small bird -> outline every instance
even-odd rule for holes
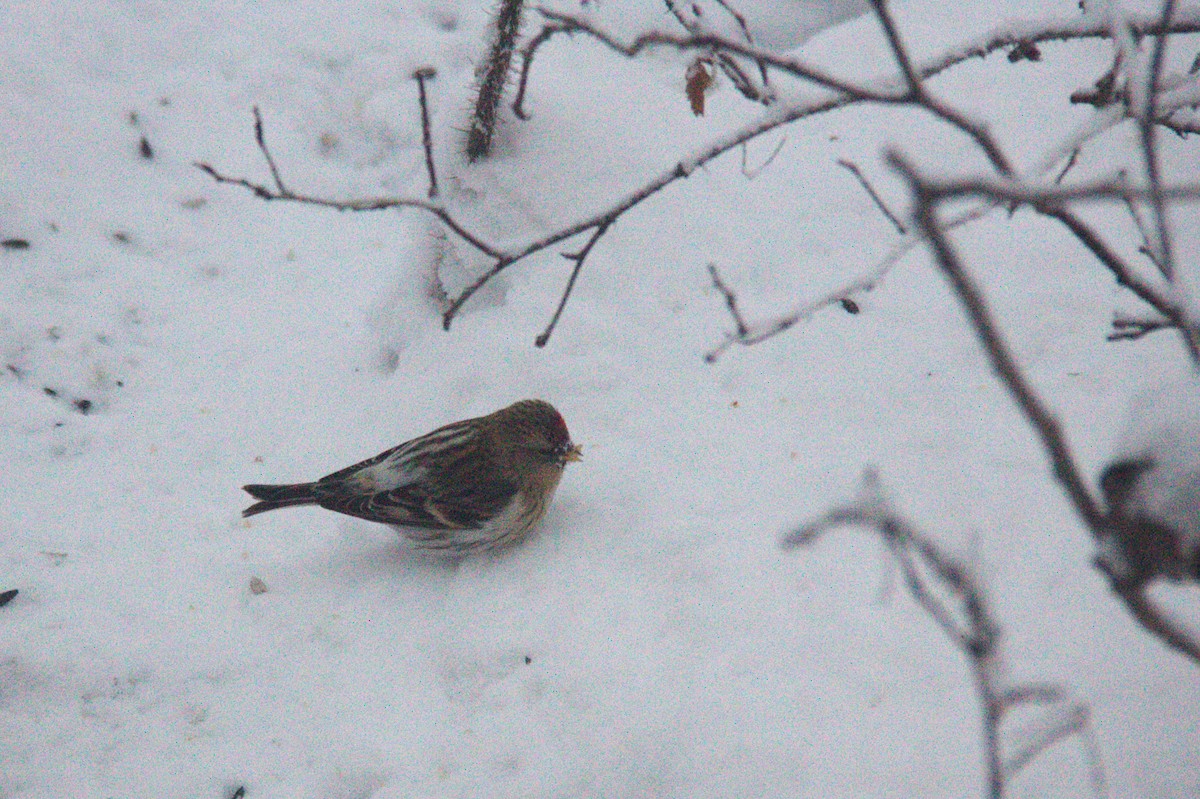
[[[245,491],[260,501],[243,510],[244,517],[285,507],[314,505],[371,521],[393,525],[418,547],[458,556],[502,547],[521,542],[545,514],[567,463],[581,460],[581,447],[572,442],[564,419],[549,402],[525,399],[488,415],[452,423],[310,483],[242,486]]]
[[[1099,483],[1109,509],[1101,541],[1102,547],[1101,560],[1113,572],[1134,583],[1142,583],[1159,576],[1175,581],[1200,580],[1200,531],[1196,528],[1200,510],[1200,473],[1173,474],[1148,455],[1137,460],[1122,460],[1111,463],[1101,475]]]

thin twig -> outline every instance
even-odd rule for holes
[[[708,268],[714,286],[723,297],[730,313],[735,322],[737,335],[744,338],[748,333],[748,328],[739,308],[735,292],[721,279],[715,264],[709,263]]]
[[[752,346],[782,333],[799,323],[805,321],[824,308],[840,303],[844,306],[846,301],[857,295],[873,291],[893,268],[915,247],[921,243],[921,239],[909,233],[877,264],[851,281],[838,287],[815,299],[804,302],[793,309],[766,320],[745,323],[747,329],[743,336],[733,332],[704,356],[706,362],[713,363],[732,345]],[[945,223],[948,229],[963,226],[984,217],[996,206],[992,203],[985,203],[968,209],[953,219]]]
[[[429,183],[428,196],[431,200],[438,195],[438,187],[433,152],[430,117],[426,90],[425,81],[434,77],[437,72],[431,67],[423,67],[416,70],[413,76],[418,83],[419,93],[419,102],[421,114],[423,139],[423,146]]]
[[[741,171],[744,177],[751,181],[758,177],[775,159],[781,151],[787,140],[787,136],[783,135],[780,139],[767,158],[757,167],[749,170],[747,160],[748,144],[743,142],[741,146]]]
[[[522,59],[522,65],[519,76],[518,87],[512,105],[512,109],[516,117],[524,121],[531,119],[530,115],[524,108],[524,100],[533,60],[535,55],[542,45],[556,34],[562,32],[569,32],[569,28],[555,23],[545,25],[542,30],[531,39],[521,51]]]
[[[554,314],[544,330],[535,340],[535,345],[540,348],[545,347],[554,330],[565,307],[585,261],[593,247],[606,232],[613,222],[609,221],[597,226],[588,242],[578,251],[574,253],[561,253],[562,257],[574,262],[574,266]]]
[[[836,163],[850,172],[858,181],[860,185],[884,215],[893,225],[901,235],[906,235],[907,231],[905,227],[890,210],[869,182],[855,163],[846,159],[838,159]]]
[[[1059,185],[1074,166],[1075,166],[1082,151],[1082,147],[1075,147],[1070,153],[1064,165],[1060,171],[1056,176],[1054,180],[1055,185]]]
[[[290,194],[282,181],[279,171],[265,142],[264,127],[261,113],[258,106],[253,106],[255,140],[267,163],[276,187],[278,195],[282,196]],[[215,176],[215,171],[210,168],[208,171]]]
[[[1165,200],[1161,191],[1161,183],[1155,137],[1157,126],[1155,122],[1159,80],[1161,75],[1167,40],[1167,35],[1174,12],[1175,0],[1165,0],[1159,27],[1160,31],[1155,38],[1144,104],[1135,110],[1141,136],[1141,143],[1147,177],[1151,193],[1150,199],[1156,225],[1157,240],[1148,243],[1155,254],[1155,260],[1165,278],[1169,281],[1173,280],[1174,264]]]
[[[269,201],[276,200],[328,208],[340,211],[365,212],[407,207],[425,210],[438,218],[458,236],[484,254],[494,258],[503,258],[505,254],[468,231],[441,205],[423,199],[396,197],[365,198],[342,201],[296,193],[286,189],[278,190],[245,179],[227,176],[205,162],[193,162],[195,166],[203,171],[219,183],[240,186],[250,191],[258,198]]]

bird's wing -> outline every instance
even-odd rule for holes
[[[368,473],[392,472],[402,480],[405,475],[416,475],[424,467],[422,462],[437,453],[460,445],[470,437],[473,420],[469,419],[447,425],[384,451],[372,457],[325,476],[318,482],[333,484]]]
[[[372,496],[372,506],[388,515],[392,523],[434,529],[477,529],[502,512],[513,499],[517,491],[515,484],[493,478],[492,480],[447,486],[435,493],[430,490],[431,485],[426,482],[414,483]]]
[[[326,484],[318,486],[319,505],[327,509],[375,522],[429,529],[477,529],[503,511],[517,493],[516,485],[503,480],[493,479],[468,485],[452,485],[436,494],[431,491],[433,484],[425,481],[410,483],[391,490],[366,494],[348,490],[345,484]]]
[[[313,486],[317,501],[324,508],[376,522],[427,529],[477,529],[503,511],[517,494],[517,485],[495,472],[494,460],[486,452],[471,446],[474,420],[465,420],[441,428],[322,478]]]

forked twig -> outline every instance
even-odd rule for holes
[[[575,263],[558,305],[549,323],[543,331],[535,340],[535,345],[540,348],[546,346],[553,331],[556,326],[570,296],[576,281],[585,261],[595,244],[607,231],[612,222],[606,222],[601,225],[597,226],[587,243],[578,251],[574,253],[561,253],[562,257]]]

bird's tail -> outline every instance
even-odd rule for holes
[[[287,507],[314,504],[318,501],[313,491],[314,483],[300,483],[298,484],[270,485],[246,485],[242,488],[253,497],[260,501],[243,510],[242,516],[247,517],[268,511]]]

